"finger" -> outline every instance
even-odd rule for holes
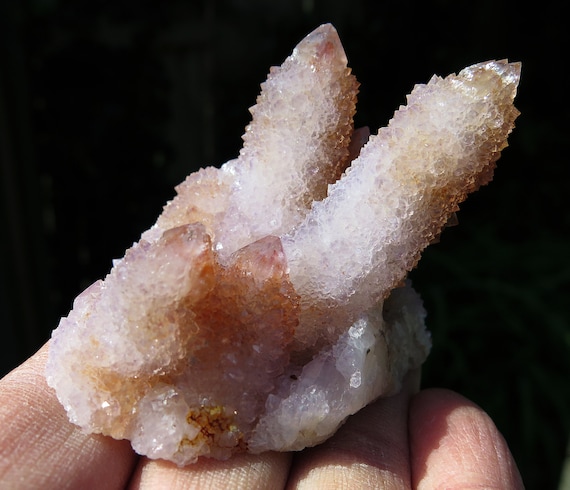
[[[420,393],[413,398],[410,409],[410,442],[412,461],[413,484],[418,489],[453,488],[523,489],[523,485],[518,470],[506,443],[494,424],[485,412],[467,399],[449,390],[431,389]]]
[[[292,490],[313,489],[317,488],[378,489],[410,489],[410,474],[407,421],[408,417],[408,404],[411,395],[419,390],[419,370],[408,375],[401,393],[393,397],[381,399],[349,418],[343,427],[330,439],[321,445],[297,454],[294,459],[291,475],[287,489]]]
[[[269,452],[261,455],[239,454],[226,461],[222,461],[205,458],[200,458],[196,463],[183,467],[179,467],[172,463],[164,461],[142,458],[136,471],[129,490],[140,490],[163,489],[175,490],[180,489],[207,489],[211,490],[222,489],[245,489],[249,490],[276,489],[284,488],[290,465],[291,457],[289,453],[277,453]]]
[[[31,358],[0,381],[0,478],[0,487],[15,490],[26,488],[56,489],[73,488],[89,489],[102,488],[108,489],[123,488],[133,469],[136,458],[128,443],[100,436],[86,434],[69,422],[63,408],[57,400],[54,391],[46,385],[44,373],[48,350],[47,344]]]

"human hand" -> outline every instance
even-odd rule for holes
[[[324,489],[339,488],[362,489],[406,489],[465,488],[516,489],[524,488],[516,465],[504,440],[489,417],[477,406],[454,392],[432,389],[419,392],[419,372],[409,374],[401,393],[393,397],[379,400],[348,419],[335,436],[319,446],[296,453],[241,454],[225,461],[202,458],[195,464],[180,468],[169,462],[141,457],[133,452],[128,441],[119,441],[103,436],[84,433],[68,421],[66,413],[45,381],[44,370],[48,349],[48,344],[0,381],[0,488],[13,490],[28,489],[191,489],[197,488],[216,489]]]

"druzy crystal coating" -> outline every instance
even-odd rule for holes
[[[426,246],[434,240],[468,194],[489,181],[518,113],[513,104],[520,74],[520,64],[497,60],[476,64],[445,78],[434,76],[427,84],[416,86],[388,124],[375,135],[353,127],[358,84],[347,65],[347,59],[335,29],[327,23],[306,36],[280,67],[272,67],[254,107],[239,156],[218,168],[209,167],[192,174],[176,188],[177,194],[164,208],[156,223],[116,262],[106,278],[95,283],[78,296],[71,311],[53,332],[46,375],[72,422],[91,432],[129,440],[137,453],[186,465],[203,456],[225,459],[238,452],[289,451],[315,445],[329,438],[346,418],[380,396],[396,394],[407,371],[422,364],[431,348],[421,301],[405,278]]]

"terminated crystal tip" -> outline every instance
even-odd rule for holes
[[[491,71],[497,74],[501,79],[504,85],[513,87],[513,98],[516,93],[516,89],[520,80],[521,71],[522,67],[522,63],[518,62],[510,62],[506,59],[496,61],[493,60],[472,65],[460,71],[459,76],[465,77],[467,79],[472,79],[482,72],[487,71]]]
[[[336,65],[341,66],[345,66],[347,62],[347,58],[343,47],[337,32],[332,24],[323,24],[305,37],[294,50],[292,56],[295,59],[310,66],[312,66],[316,69],[321,61],[325,59],[330,60]]]
[[[88,431],[130,440],[137,453],[185,465],[203,456],[225,459],[236,453],[297,450],[320,443],[332,435],[346,418],[378,397],[397,393],[406,372],[422,364],[431,348],[421,301],[405,278],[424,248],[437,237],[466,195],[488,180],[518,113],[513,105],[521,64],[502,61],[482,63],[445,78],[435,77],[426,85],[417,85],[387,126],[368,139],[369,131],[353,129],[358,83],[352,74],[335,28],[326,23],[307,36],[281,66],[271,70],[254,107],[240,156],[219,168],[209,167],[192,174],[176,188],[177,196],[166,205],[156,224],[114,264],[110,274],[77,296],[72,310],[52,334],[46,377],[73,422]]]

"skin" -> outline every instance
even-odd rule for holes
[[[322,445],[293,454],[289,453],[241,454],[225,462],[202,458],[195,464],[182,468],[165,461],[153,461],[135,454],[127,441],[117,441],[103,436],[86,434],[69,422],[53,391],[46,384],[43,374],[48,349],[47,344],[32,357],[0,381],[0,487],[13,490],[28,489],[176,489],[317,489],[459,489],[474,488],[497,489],[522,489],[523,485],[517,468],[506,443],[489,417],[477,406],[457,393],[436,389],[419,391],[419,372],[410,373],[400,395],[377,401],[349,419],[335,435]]]

